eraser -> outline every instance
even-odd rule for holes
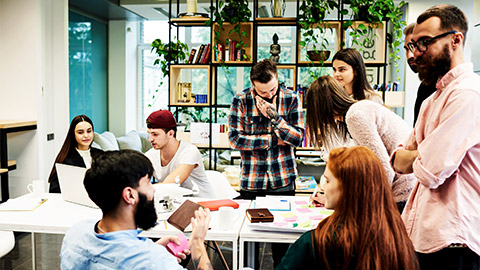
[[[180,252],[181,253],[186,249],[188,249],[188,239],[181,233],[180,232],[177,236],[179,240],[180,244],[181,245],[178,245],[174,242],[169,242],[166,247],[168,251],[174,255],[174,256],[178,257],[178,255],[176,255]]]

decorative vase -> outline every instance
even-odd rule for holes
[[[285,0],[272,0],[271,3],[271,10],[273,17],[283,17],[285,12],[286,4]]]

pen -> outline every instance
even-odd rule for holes
[[[312,205],[314,200],[313,197],[315,197],[318,190],[318,188],[319,184],[317,184],[313,192],[312,197],[310,201],[309,206],[310,206]]]

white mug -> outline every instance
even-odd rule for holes
[[[40,180],[35,180],[31,182],[33,183],[27,185],[27,189],[31,194],[32,192],[32,197],[41,197],[43,196],[45,192],[44,185],[44,181]]]
[[[235,214],[234,209],[233,207],[224,206],[219,208],[219,213],[218,211],[219,216],[218,221],[218,226],[220,230],[227,230],[231,228]]]

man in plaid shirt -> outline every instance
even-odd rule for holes
[[[250,77],[253,87],[236,95],[230,108],[229,123],[229,137],[230,145],[235,149],[240,150],[241,156],[241,197],[245,199],[254,199],[258,196],[273,195],[294,195],[295,189],[295,180],[297,176],[294,148],[302,145],[304,127],[301,104],[296,93],[279,86],[277,68],[271,60],[265,59],[252,67]],[[277,254],[281,257],[277,259],[274,253],[274,266],[279,262],[283,256],[282,252],[272,252]]]

